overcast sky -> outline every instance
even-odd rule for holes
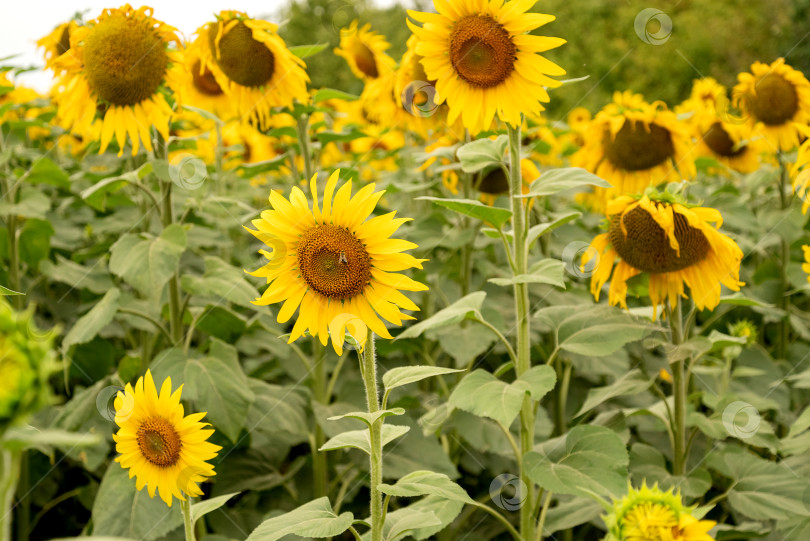
[[[70,19],[78,11],[86,11],[85,19],[92,19],[99,15],[103,9],[123,5],[126,1],[70,0],[0,0],[0,58],[15,54],[20,55],[10,62],[17,66],[43,66],[41,52],[35,45],[36,40],[51,32],[57,25]],[[150,0],[144,4],[153,7],[155,17],[175,27],[188,37],[200,26],[212,19],[212,14],[227,9],[242,11],[255,16],[275,14],[285,4],[287,0]],[[51,86],[50,74],[39,71],[20,75],[20,82],[44,92]],[[383,6],[393,4],[395,0],[375,0],[375,4]],[[136,1],[130,1],[134,8],[145,5]]]

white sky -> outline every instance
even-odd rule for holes
[[[57,25],[70,19],[78,11],[86,10],[85,19],[96,18],[104,8],[118,7],[125,4],[127,0],[0,0],[0,58],[16,54],[20,55],[10,62],[16,66],[43,66],[41,52],[35,45],[36,40],[51,32]],[[211,20],[212,14],[227,9],[242,11],[254,16],[274,15],[286,4],[286,0],[148,0],[142,3],[135,0],[130,0],[130,4],[136,7],[147,5],[153,8],[155,17],[175,27],[186,36],[190,36],[199,26]],[[50,73],[38,71],[22,74],[18,80],[23,84],[33,87],[42,92],[46,92],[52,83]],[[395,0],[375,0],[374,4],[383,6],[393,4]]]

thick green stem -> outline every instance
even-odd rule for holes
[[[784,312],[784,316],[780,319],[778,324],[777,347],[777,358],[784,359],[787,355],[787,348],[789,341],[789,333],[790,327],[789,323],[790,299],[788,292],[789,287],[787,273],[787,269],[790,258],[790,247],[785,237],[780,237],[780,307]],[[786,164],[780,152],[777,155],[780,166],[779,189],[781,210],[786,211],[790,204],[790,199],[786,192],[786,188],[788,181],[788,172]]]
[[[314,174],[310,142],[308,130],[308,123],[309,119],[308,115],[302,114],[297,120],[298,137],[300,146],[300,152],[304,162],[305,181],[309,182]]]
[[[0,541],[11,541],[12,519],[14,513],[12,512],[15,493],[20,470],[21,453],[3,449],[0,453],[0,495],[2,506],[0,509]]]
[[[520,164],[521,131],[519,125],[515,127],[509,125],[510,181],[510,195],[513,229],[513,257],[517,274],[526,274],[528,270],[528,254],[526,248],[526,217],[523,200],[519,197],[522,193],[522,182]],[[529,297],[527,283],[518,283],[514,287],[517,333],[517,356],[516,373],[518,377],[528,371],[531,366],[530,354],[531,350],[530,338]],[[535,536],[535,524],[533,515],[534,503],[533,483],[526,474],[521,456],[519,467],[521,479],[529,491],[521,508],[521,535],[525,541],[533,541]],[[520,414],[520,436],[521,452],[523,456],[532,449],[534,441],[535,410],[532,399],[527,395],[524,399]]]
[[[170,333],[172,342],[172,346],[179,346],[183,341],[183,329],[180,294],[180,282],[178,273],[176,271],[168,281],[169,289]],[[174,223],[172,200],[172,183],[167,181],[161,181],[162,209],[161,216],[164,229],[168,227]]]
[[[7,223],[9,261],[9,288],[17,292],[22,292],[19,269],[19,249],[17,225],[18,223],[17,217],[12,215],[8,217]],[[23,309],[24,296],[20,295],[12,295],[14,307],[18,310]]]
[[[687,384],[684,364],[686,360],[682,358],[670,364],[673,374],[674,424],[672,428],[673,438],[673,475],[680,476],[685,475],[686,461],[686,416]],[[682,308],[681,301],[679,298],[674,311],[667,304],[667,308],[671,337],[671,342],[677,352],[677,348],[683,343],[682,324]]]
[[[314,438],[314,448],[312,449],[313,463],[314,494],[316,498],[326,496],[328,491],[328,469],[326,453],[318,450],[325,442],[325,435],[320,425],[316,422]],[[317,337],[313,337],[313,396],[315,401],[324,405],[328,405],[329,399],[326,389],[325,349]]]
[[[370,425],[370,505],[371,541],[382,541],[383,523],[384,518],[383,514],[382,495],[378,488],[382,481],[382,418]],[[377,382],[374,337],[373,332],[369,329],[365,347],[361,359],[361,366],[369,413],[374,413],[380,410],[380,406]]]
[[[191,497],[186,495],[186,500],[181,500],[181,507],[184,520],[185,541],[195,541],[195,537],[193,529],[193,521],[191,513]]]
[[[555,427],[557,435],[562,435],[566,433],[567,429],[566,417],[565,415],[567,407],[567,399],[572,371],[572,366],[570,362],[564,362],[562,367],[558,368],[558,377],[561,383],[557,390],[556,397]]]

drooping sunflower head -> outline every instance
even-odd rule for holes
[[[395,212],[369,218],[383,192],[374,192],[375,184],[368,184],[352,196],[350,180],[337,189],[339,175],[339,169],[330,175],[326,185],[322,206],[318,202],[317,174],[310,181],[312,200],[311,206],[302,189],[293,186],[289,200],[272,190],[270,197],[272,209],[262,212],[260,219],[252,220],[256,230],[247,229],[273,251],[259,250],[270,261],[251,275],[267,278],[268,286],[263,295],[253,304],[266,305],[283,302],[278,314],[278,322],[285,323],[298,310],[298,316],[290,336],[291,343],[308,331],[326,345],[330,337],[337,353],[341,355],[344,334],[348,323],[359,322],[383,338],[392,338],[378,314],[393,325],[401,325],[402,321],[413,318],[401,312],[401,308],[414,311],[419,310],[418,306],[400,291],[426,291],[426,286],[398,272],[412,268],[422,268],[423,260],[402,252],[418,247],[409,241],[389,238],[408,218],[394,218]],[[365,336],[354,336],[363,347]]]
[[[356,76],[366,82],[388,74],[394,70],[395,62],[385,52],[390,46],[385,37],[371,30],[371,24],[366,24],[358,29],[358,21],[354,20],[348,28],[341,29],[339,46],[333,50],[335,54],[344,58],[352,71]]]
[[[447,107],[445,103],[439,105],[436,89],[436,82],[430,79],[425,73],[420,57],[415,51],[418,41],[415,35],[411,35],[407,40],[406,49],[397,69],[394,93],[398,105],[405,112],[404,119],[412,129],[424,137],[428,139],[428,130],[438,128],[446,117]]]
[[[774,151],[789,151],[798,146],[801,138],[795,124],[807,124],[810,120],[810,83],[804,75],[786,64],[782,57],[768,65],[756,61],[751,67],[751,73],[742,73],[738,75],[738,83],[733,90],[733,102],[743,113],[754,128],[755,132],[765,138],[771,145]]]
[[[263,20],[250,18],[246,14],[236,11],[221,11],[215,22],[208,23],[197,30],[197,37],[191,46],[193,53],[199,56],[203,68],[211,71],[214,80],[230,101],[236,114],[256,122],[263,128],[269,124],[273,107],[292,107],[294,100],[307,103],[309,96],[306,88],[309,78],[305,70],[305,63],[291,52],[277,32],[277,25]]]
[[[704,78],[694,80],[689,98],[675,108],[677,114],[692,112],[699,110],[708,110],[715,111],[718,105],[722,105],[727,103],[727,91],[726,87],[720,84],[713,77],[702,77]]]
[[[480,181],[474,186],[480,193],[480,200],[486,204],[493,206],[498,196],[504,195],[509,192],[509,180],[504,170],[500,167],[495,167],[484,172],[481,176]],[[537,167],[531,159],[521,159],[521,171],[522,189],[523,193],[528,193],[530,184],[540,177],[540,173]]]
[[[692,300],[701,311],[705,308],[713,310],[720,302],[721,284],[736,291],[744,284],[739,281],[739,269],[743,254],[734,241],[716,230],[722,223],[722,216],[714,208],[690,207],[670,194],[652,193],[641,197],[623,196],[609,202],[607,206],[608,231],[597,236],[590,245],[595,249],[587,251],[583,259],[583,265],[594,257],[598,258],[591,280],[591,291],[598,300],[602,287],[612,275],[608,301],[613,305],[619,304],[626,308],[627,280],[641,273],[649,275],[648,293],[652,302],[655,316],[658,306],[667,303],[673,308],[679,296],[685,297],[683,285],[689,286]],[[614,271],[613,265],[616,259],[620,259]]]
[[[407,22],[418,40],[415,51],[420,56],[428,79],[435,81],[439,102],[446,100],[449,107],[448,121],[451,125],[460,116],[465,127],[474,134],[489,128],[496,114],[503,121],[515,126],[520,124],[521,113],[534,114],[544,109],[541,103],[550,101],[546,89],[560,86],[560,82],[549,76],[564,75],[566,71],[538,54],[562,45],[566,40],[550,37],[533,35],[529,32],[555,19],[552,15],[528,13],[534,2],[490,0],[477,1],[469,0],[455,1],[433,0],[438,14],[409,11],[409,15],[422,26]]]
[[[123,392],[119,391],[114,402],[115,422],[120,428],[113,436],[119,456],[115,459],[125,469],[129,469],[130,478],[135,477],[137,490],[147,489],[152,499],[157,491],[167,505],[171,507],[173,496],[184,501],[186,496],[196,497],[202,494],[198,484],[215,475],[214,469],[207,461],[213,459],[221,448],[206,441],[215,430],[206,428],[209,424],[201,422],[206,413],[195,413],[184,417],[184,408],[180,402],[182,386],[172,393],[171,378],[165,379],[158,393],[151,373],[148,369],[144,377],[139,378],[134,388],[128,383]]]
[[[98,112],[102,116],[101,145],[100,152],[104,153],[114,134],[122,154],[128,135],[133,147],[133,155],[137,153],[140,143],[151,150],[150,126],[154,126],[167,139],[171,109],[165,97],[166,86],[176,91],[183,83],[183,63],[179,51],[180,41],[175,29],[153,18],[151,7],[142,7],[136,10],[128,5],[115,9],[106,9],[99,17],[76,29],[70,35],[70,52],[60,56],[53,61],[54,70],[67,72],[65,82],[58,90],[55,99],[59,108],[57,118],[64,127],[88,134]]]
[[[201,56],[199,47],[187,47],[184,51],[184,60],[188,79],[183,87],[183,104],[205,110],[226,121],[230,120],[235,114],[231,101],[217,81],[211,68]]]
[[[640,490],[629,486],[627,495],[620,499],[614,501],[613,509],[602,518],[608,527],[608,535],[605,541],[715,541],[708,533],[715,525],[714,521],[697,520],[692,514],[694,508],[684,506],[680,495],[671,489],[665,492],[658,488],[657,484],[650,488],[643,482]]]
[[[71,20],[57,26],[53,31],[36,42],[37,46],[43,49],[43,53],[46,64],[46,68],[51,68],[54,60],[70,50],[70,37],[79,25],[76,20]]]

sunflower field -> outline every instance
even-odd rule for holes
[[[43,64],[35,69],[0,58],[0,540],[193,541],[357,540],[522,541],[808,541],[810,536],[810,87],[804,30],[782,11],[765,9],[729,63],[696,52],[714,43],[702,33],[680,46],[675,31],[701,25],[700,1],[670,8],[615,6],[623,36],[594,49],[592,70],[580,42],[599,43],[599,19],[559,2],[528,0],[432,0],[374,10],[364,4],[298,0],[277,18],[225,9],[186,36],[150,6],[128,5],[80,14],[35,39]],[[719,51],[755,17],[747,3],[724,31],[705,19]],[[636,49],[650,58],[672,46],[645,70],[626,57]],[[49,91],[24,84],[32,69],[49,76]],[[561,18],[592,17],[575,32]]]

